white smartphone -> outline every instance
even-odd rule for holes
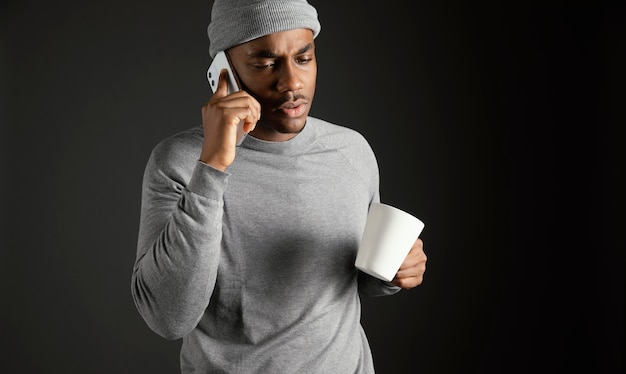
[[[228,95],[241,89],[235,70],[232,67],[228,55],[225,51],[220,51],[215,56],[207,71],[207,78],[213,93],[216,91],[218,84],[220,74],[223,69],[228,70]],[[239,123],[237,130],[237,145],[240,145],[246,134],[243,130],[243,121]]]
[[[214,93],[217,88],[220,72],[225,68],[228,72],[228,95],[241,89],[235,72],[230,63],[229,57],[225,51],[219,51],[216,55],[209,67],[207,71],[207,78],[213,92]]]

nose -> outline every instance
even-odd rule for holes
[[[303,88],[303,82],[299,75],[299,71],[294,61],[290,61],[283,64],[280,69],[277,84],[277,88],[279,92],[297,91]]]

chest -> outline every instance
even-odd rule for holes
[[[285,235],[296,233],[301,236],[307,233],[331,238],[348,233],[360,233],[363,227],[370,198],[370,185],[337,153],[330,152],[290,157],[278,155],[252,154],[233,167],[225,195],[225,217],[230,223],[256,231],[260,229],[266,234],[275,233]]]

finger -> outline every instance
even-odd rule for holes
[[[249,106],[250,110],[249,115],[242,119],[244,123],[243,128],[244,132],[248,133],[256,128],[256,123],[260,120],[261,112],[261,107],[259,102],[255,98],[250,97],[251,102]]]
[[[223,97],[228,95],[228,72],[226,69],[222,69],[219,76],[218,80],[218,84],[214,94],[214,96],[219,97],[217,98]]]
[[[404,269],[408,268],[413,267],[421,263],[425,263],[427,261],[427,257],[423,249],[423,245],[420,239],[414,245],[409,252],[407,256],[401,265],[399,269]]]
[[[418,286],[422,284],[423,282],[423,277],[419,276],[421,277],[401,278],[394,278],[391,283],[396,286],[400,287],[404,289],[410,289]]]
[[[403,269],[399,269],[397,273],[396,274],[395,278],[406,278],[419,277],[423,276],[426,271],[426,266],[425,262],[424,262],[414,265],[416,266],[408,267]]]
[[[426,254],[422,252],[423,253],[419,253],[409,254],[405,259],[401,265],[399,269],[401,270],[409,268],[414,267],[420,264],[425,264],[427,260],[427,258]]]
[[[258,120],[258,115],[254,110],[250,109],[243,116],[239,118],[242,123],[242,128],[245,133],[248,133],[254,129]]]

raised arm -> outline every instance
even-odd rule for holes
[[[223,195],[228,175],[199,162],[174,156],[172,151],[185,145],[174,142],[167,142],[154,149],[146,168],[143,181],[141,212],[136,261],[134,265],[132,277],[132,295],[138,310],[148,325],[161,336],[170,339],[180,338],[194,328],[208,305],[215,283],[220,253],[220,245],[222,234]]]

